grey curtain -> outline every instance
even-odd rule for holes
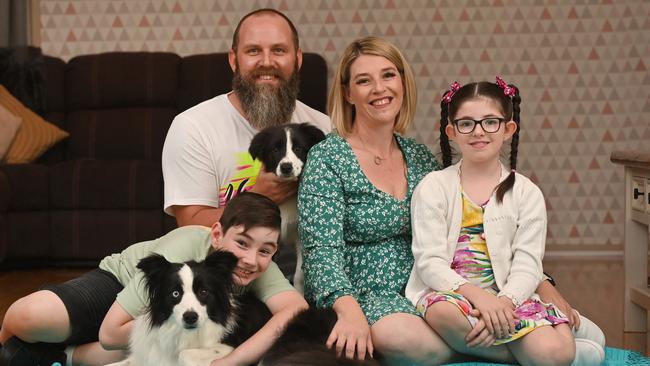
[[[26,46],[29,42],[29,35],[30,29],[29,18],[29,5],[30,1],[26,0],[0,0],[0,47]]]

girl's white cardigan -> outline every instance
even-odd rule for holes
[[[543,279],[542,260],[544,254],[547,225],[545,202],[541,191],[536,185],[523,175],[516,173],[515,184],[504,196],[502,203],[498,204],[494,193],[484,211],[484,229],[496,283],[501,292],[496,296],[508,296],[517,306],[534,294],[536,288]],[[417,186],[412,197],[411,209],[413,242],[412,246],[415,262],[406,289],[406,297],[415,304],[424,295],[431,289],[441,291],[455,290],[468,281],[450,268],[456,248],[461,227],[462,211],[462,202],[459,170],[460,162],[443,170],[429,173]],[[502,166],[502,179],[506,178],[510,172]]]

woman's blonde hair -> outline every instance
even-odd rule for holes
[[[411,125],[415,115],[417,95],[414,76],[410,66],[398,48],[389,42],[381,38],[370,36],[353,41],[344,51],[337,69],[329,95],[328,110],[334,127],[341,136],[346,136],[351,133],[355,114],[354,106],[347,102],[346,91],[349,86],[351,65],[360,55],[372,55],[384,57],[394,64],[400,74],[403,83],[404,93],[403,102],[393,130],[403,134]]]

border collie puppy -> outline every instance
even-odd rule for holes
[[[308,123],[299,123],[280,126],[274,126],[263,129],[254,136],[249,147],[249,153],[253,159],[259,159],[264,165],[266,171],[275,173],[278,177],[288,180],[298,180],[302,172],[310,148],[325,139],[325,134],[318,128]],[[303,292],[302,256],[297,234],[297,202],[295,196],[280,205],[282,223],[280,243],[296,246],[296,268],[294,273],[293,284],[299,291]]]
[[[288,180],[297,180],[301,173],[310,148],[325,138],[324,133],[316,127],[308,123],[301,123],[297,124],[289,124],[281,126],[274,126],[263,129],[254,136],[249,147],[249,152],[253,159],[258,159],[264,164],[266,171],[275,173],[278,177]]]
[[[163,256],[156,254],[143,258],[136,267],[144,272],[149,299],[149,307],[148,312],[136,318],[130,339],[130,356],[125,360],[110,366],[148,366],[208,365],[211,360],[223,357],[232,351],[233,347],[222,343],[224,339],[235,327],[237,320],[237,302],[234,295],[235,285],[232,278],[232,273],[238,260],[231,252],[215,251],[207,256],[203,262],[170,263]]]

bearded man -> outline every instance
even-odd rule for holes
[[[327,133],[332,127],[328,117],[298,101],[299,79],[298,73],[302,63],[302,55],[297,32],[292,22],[282,13],[273,9],[259,9],[248,14],[241,19],[234,32],[232,46],[229,52],[229,62],[234,74],[232,91],[201,103],[177,115],[171,125],[164,144],[162,156],[165,196],[164,208],[167,213],[176,217],[177,225],[182,226],[192,224],[210,226],[220,218],[225,204],[239,192],[250,190],[267,196],[279,204],[296,193],[297,183],[282,181],[273,174],[265,172],[258,163],[254,163],[247,152],[252,137],[260,130],[268,126],[302,122],[310,122]]]

